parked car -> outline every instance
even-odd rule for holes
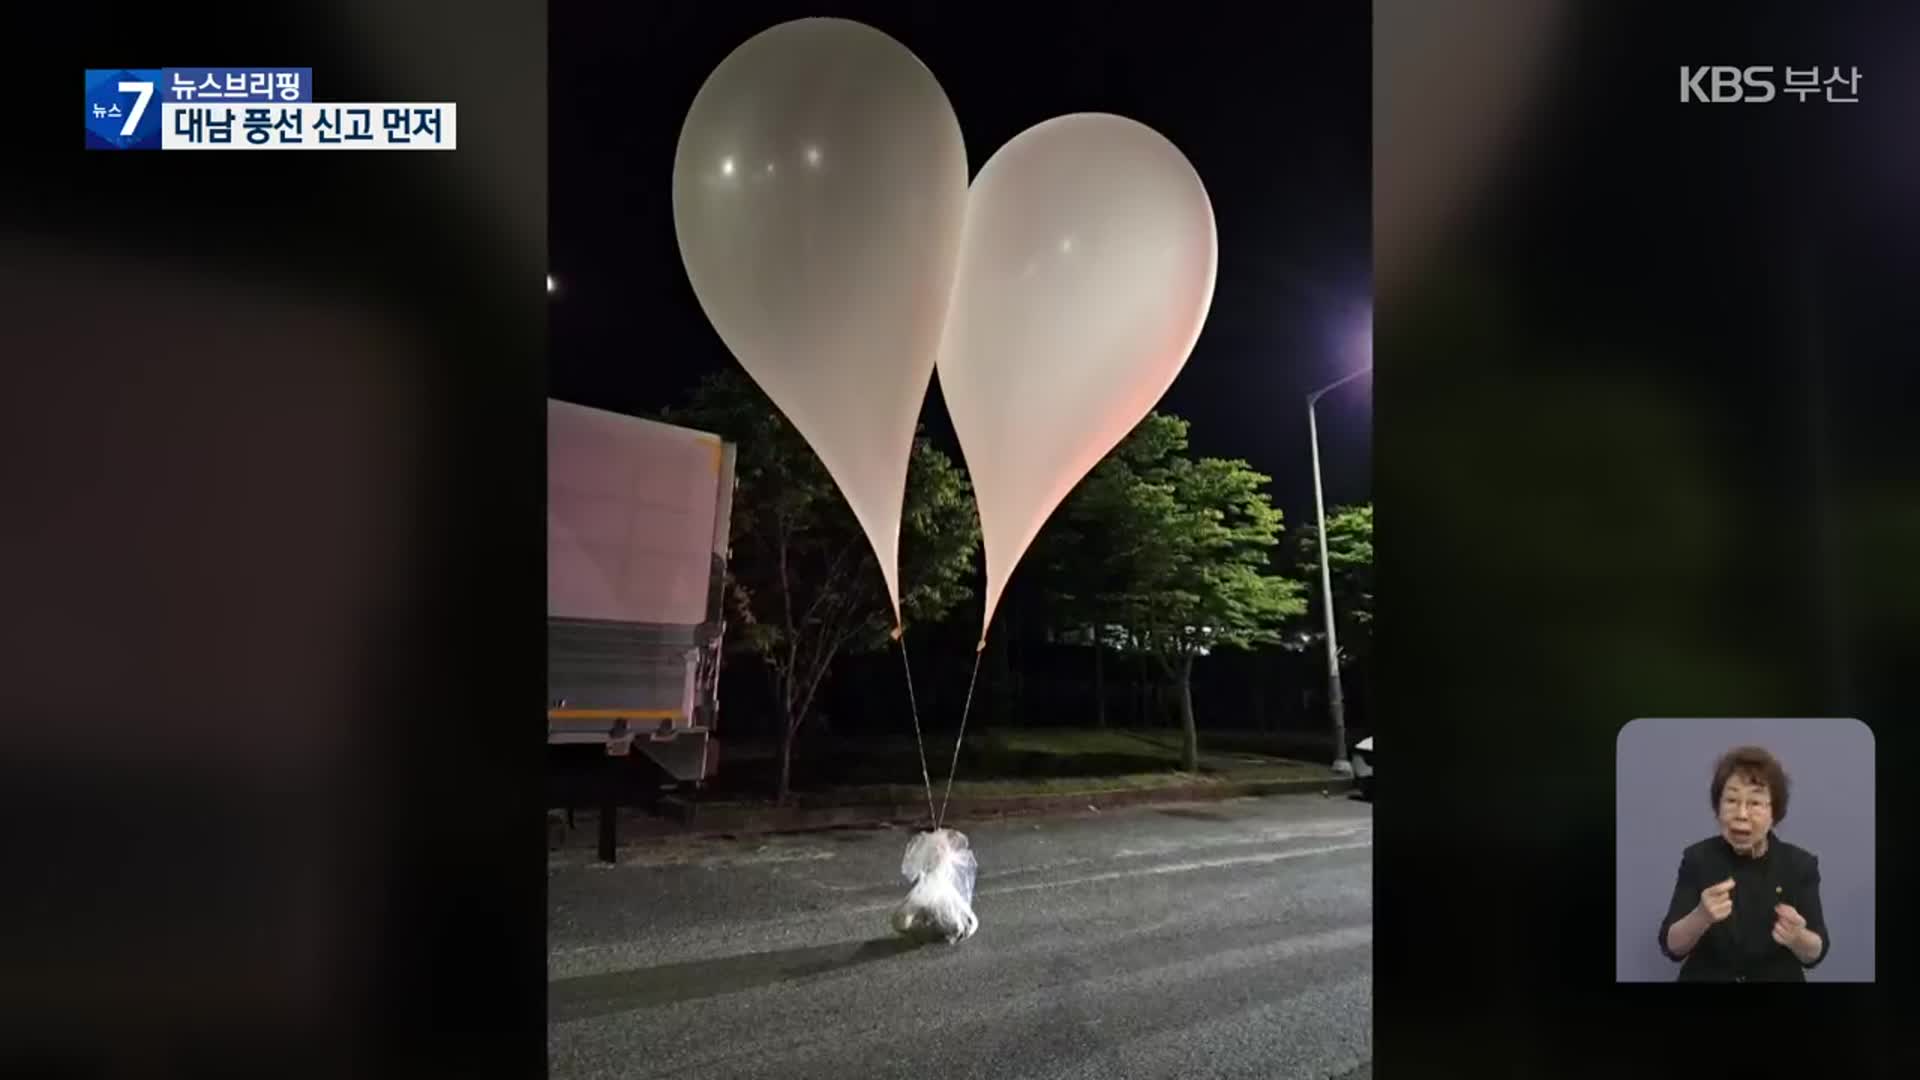
[[[1371,735],[1355,744],[1350,754],[1356,785],[1362,796],[1370,799],[1373,794],[1374,755],[1373,750],[1374,739]]]

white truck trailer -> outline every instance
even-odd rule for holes
[[[735,452],[717,435],[549,399],[548,408],[548,746],[601,749],[609,759],[630,759],[635,750],[658,765],[664,782],[700,786],[717,768],[718,679],[723,635],[724,596]],[[616,783],[608,779],[601,800],[601,857],[612,859]],[[609,761],[601,772],[614,778],[618,767]]]

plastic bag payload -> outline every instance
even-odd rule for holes
[[[908,896],[892,915],[891,924],[896,933],[910,937],[942,940],[951,945],[972,936],[978,930],[978,920],[971,905],[978,866],[967,836],[956,830],[941,828],[917,833],[909,843],[902,861],[902,875],[912,886]]]

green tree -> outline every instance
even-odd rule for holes
[[[1108,537],[1099,586],[1086,594],[1099,616],[1112,616],[1127,647],[1153,659],[1176,689],[1184,736],[1184,765],[1190,772],[1198,769],[1198,742],[1191,687],[1194,661],[1220,647],[1245,649],[1280,641],[1283,625],[1305,608],[1299,583],[1270,570],[1283,523],[1264,488],[1270,479],[1239,460],[1187,457],[1189,423],[1177,417],[1157,413],[1149,415],[1071,496],[1067,521]]]
[[[1093,649],[1095,705],[1095,726],[1108,727],[1107,654],[1128,649],[1130,642],[1121,625],[1128,612],[1128,594],[1134,583],[1134,560],[1141,554],[1145,532],[1153,522],[1137,514],[1139,477],[1136,470],[1165,456],[1165,444],[1176,436],[1175,424],[1144,423],[1079,484],[1049,522],[1035,544],[1034,563],[1045,568],[1047,614],[1052,624],[1085,635]]]
[[[759,388],[741,373],[730,370],[702,381],[686,408],[669,412],[667,421],[717,433],[737,444],[736,487],[732,516],[728,606],[738,623],[734,646],[761,658],[770,675],[774,696],[784,714],[776,798],[784,803],[790,795],[792,746],[799,731],[813,713],[816,697],[838,656],[886,647],[894,626],[882,574],[863,531],[817,455]],[[901,528],[901,602],[907,620],[937,621],[973,594],[969,585],[981,536],[969,482],[949,457],[919,437],[910,458]]]
[[[1336,629],[1342,667],[1363,666],[1371,655],[1374,594],[1373,575],[1373,509],[1371,502],[1334,508],[1327,516],[1327,548],[1329,573],[1335,602]],[[1311,612],[1303,612],[1298,631],[1289,640],[1290,649],[1324,649],[1324,600],[1321,596],[1318,528],[1299,531],[1289,546],[1287,561],[1301,580],[1309,583],[1314,602]]]

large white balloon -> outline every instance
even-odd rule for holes
[[[966,207],[968,170],[962,135],[950,103],[930,71],[901,44],[871,27],[842,19],[812,18],[781,24],[750,38],[719,65],[696,95],[677,145],[672,204],[680,249],[694,291],[722,341],[821,457],[872,544],[899,617],[898,546],[907,466],[949,302]]]
[[[939,378],[978,500],[988,571],[982,641],[1010,576],[1046,520],[1071,490],[1155,405],[1182,369],[1198,337],[1212,300],[1217,267],[1217,237],[1210,199],[1190,162],[1164,137],[1138,122],[1107,114],[1073,114],[1046,121],[1018,135],[990,159],[973,183],[953,300],[938,360]]]

